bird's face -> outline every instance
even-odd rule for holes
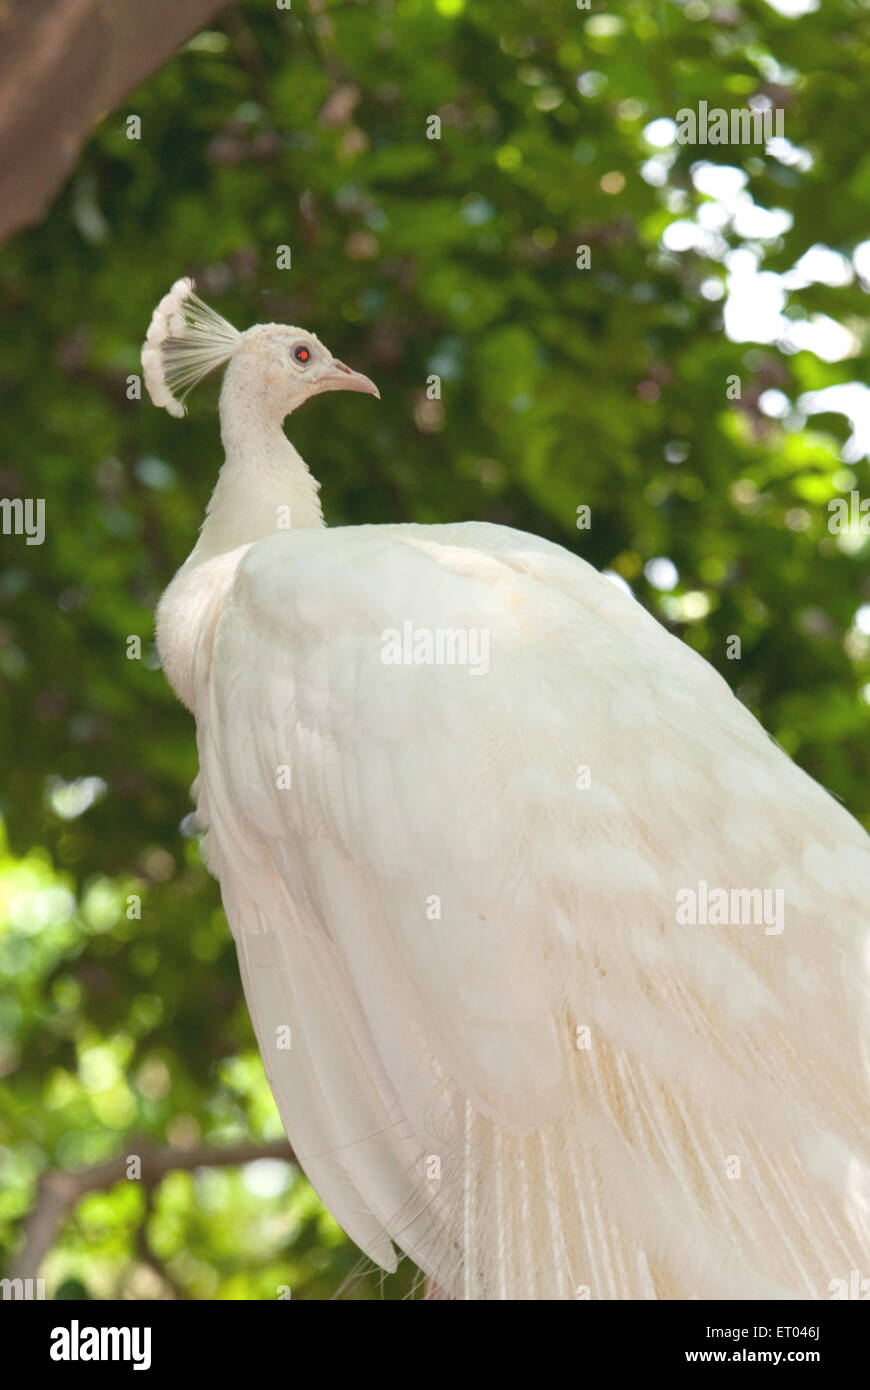
[[[333,356],[314,334],[298,328],[285,325],[259,325],[242,335],[242,342],[234,355],[245,360],[247,371],[257,377],[262,388],[286,416],[310,397],[328,391],[346,390],[371,394],[379,398],[379,390],[368,377],[351,369]]]

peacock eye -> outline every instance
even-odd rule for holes
[[[306,365],[309,362],[311,354],[309,348],[304,345],[297,345],[293,351],[293,356],[296,362],[302,365]]]

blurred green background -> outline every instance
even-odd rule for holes
[[[3,726],[0,887],[0,1273],[14,1267],[29,1215],[60,1191],[66,1210],[40,1269],[50,1297],[274,1298],[282,1284],[297,1298],[404,1298],[417,1289],[411,1268],[387,1280],[359,1270],[359,1258],[280,1147],[281,1134],[240,991],[234,947],[187,817],[196,765],[193,723],[160,674],[153,647],[153,605],[192,544],[220,462],[215,382],[199,388],[182,423],[128,393],[152,307],[178,275],[192,273],[203,296],[240,328],[268,319],[304,325],[379,384],[383,402],[367,410],[332,394],[291,419],[292,438],[320,480],[329,523],[492,519],[558,540],[629,586],[657,617],[713,663],[795,759],[870,826],[870,536],[828,530],[830,499],[870,494],[867,288],[870,281],[870,11],[868,0],[616,3],[586,11],[569,0],[376,0],[366,4],[245,1],[226,11],[102,122],[49,216],[0,251],[5,329],[0,357],[0,496],[46,498],[45,544],[0,536],[0,697]],[[785,110],[785,139],[764,146],[680,145],[673,140],[676,111],[703,102],[728,109],[765,101]],[[89,1169],[145,1150],[161,1159],[146,1182]],[[203,1146],[242,1146],[258,1162],[201,1167]],[[128,139],[128,115],[141,117],[141,139]],[[430,375],[441,378],[441,400],[426,398]],[[291,247],[292,268],[278,269],[278,247]],[[441,117],[440,139],[426,138],[430,116]],[[726,656],[730,636],[741,637],[740,659]],[[581,506],[591,506],[590,529],[575,524]]]

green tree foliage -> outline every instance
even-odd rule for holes
[[[320,479],[330,523],[490,519],[547,535],[621,577],[664,623],[716,665],[789,753],[870,822],[868,575],[870,537],[830,532],[828,501],[870,487],[843,413],[806,414],[802,393],[867,378],[866,288],[849,259],[870,228],[870,7],[865,0],[830,0],[794,19],[760,0],[625,1],[587,10],[564,0],[375,0],[371,3],[245,1],[193,41],[101,125],[52,214],[0,254],[6,329],[0,362],[0,496],[45,498],[45,544],[0,537],[0,696],[5,734],[2,809],[9,840],[0,877],[1,1252],[12,1261],[43,1170],[81,1171],[144,1147],[176,1154],[179,1167],[151,1183],[121,1179],[77,1202],[42,1268],[53,1294],[274,1298],[280,1284],[299,1297],[407,1297],[414,1276],[356,1278],[357,1256],[294,1167],[272,1157],[250,1167],[189,1168],[199,1145],[274,1145],[282,1136],[253,1040],[218,891],[201,864],[187,791],[196,771],[193,722],[172,696],[154,658],[152,609],[191,546],[221,459],[212,383],[200,388],[182,424],[135,397],[139,347],[154,304],[179,274],[194,273],[201,293],[239,327],[269,319],[303,324],[381,386],[381,405],[329,395],[291,419],[291,436]],[[842,274],[786,277],[784,316],[795,330],[839,322],[849,351],[828,362],[805,346],[731,341],[722,326],[730,257],[742,248],[772,277],[786,274],[815,245],[831,248]],[[702,102],[729,110],[761,96],[784,110],[786,145],[661,145],[661,121]],[[743,171],[744,218],[725,215],[699,164]]]

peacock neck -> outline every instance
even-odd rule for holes
[[[235,381],[228,372],[221,395],[220,418],[225,460],[209,503],[197,544],[189,560],[197,564],[287,528],[324,526],[318,493],[320,487],[297,450],[284,435],[282,415],[264,398],[265,392],[248,380]]]

